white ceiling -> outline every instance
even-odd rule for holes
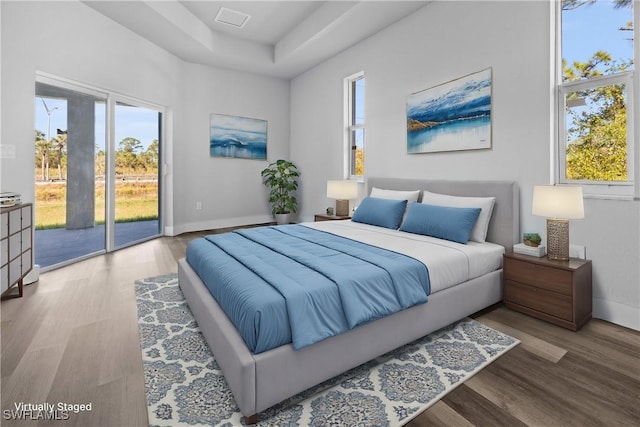
[[[156,1],[100,1],[86,0],[85,4],[184,60],[195,63],[218,66],[288,79],[296,76],[375,33],[424,6],[429,1],[369,1],[182,1],[172,0]],[[213,21],[221,7],[251,15],[243,29]]]

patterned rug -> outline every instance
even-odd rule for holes
[[[464,319],[356,368],[287,400],[260,415],[259,426],[402,426],[491,362],[520,342],[471,319]],[[135,281],[148,414],[151,426],[230,426],[243,425],[239,410],[219,368],[190,311],[179,288],[176,274]]]

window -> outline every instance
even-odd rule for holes
[[[347,110],[346,131],[347,135],[345,139],[346,140],[348,164],[348,176],[352,179],[358,179],[364,176],[365,135],[365,117],[364,104],[365,82],[364,73],[360,72],[345,79],[346,87]]]
[[[561,77],[558,92],[558,122],[559,126],[558,147],[558,182],[583,185],[586,194],[630,195],[634,178],[633,156],[634,144],[634,123],[632,111],[634,93],[633,84],[634,57],[633,36],[633,2],[624,0],[564,0],[560,3]]]

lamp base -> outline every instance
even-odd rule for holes
[[[561,219],[551,219],[547,218],[547,258],[554,260],[569,260],[569,221]]]
[[[336,208],[335,212],[336,216],[349,216],[349,200],[336,200]]]

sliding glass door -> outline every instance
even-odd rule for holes
[[[104,252],[106,247],[104,220],[105,197],[104,186],[105,156],[100,156],[99,146],[104,147],[106,94],[82,92],[63,87],[37,82],[36,87],[35,110],[35,218],[34,249],[35,263],[46,269],[50,266],[67,263],[71,260],[80,259],[92,254]],[[95,220],[102,218],[102,223]]]
[[[116,100],[114,117],[115,131],[115,179],[114,246],[118,248],[158,235],[160,231],[159,210],[160,212],[159,161],[162,114],[155,109]]]
[[[36,85],[35,112],[35,182],[35,263],[45,270],[80,260],[97,253],[107,252],[161,235],[160,182],[159,170],[161,149],[162,109],[111,94],[40,76]]]

